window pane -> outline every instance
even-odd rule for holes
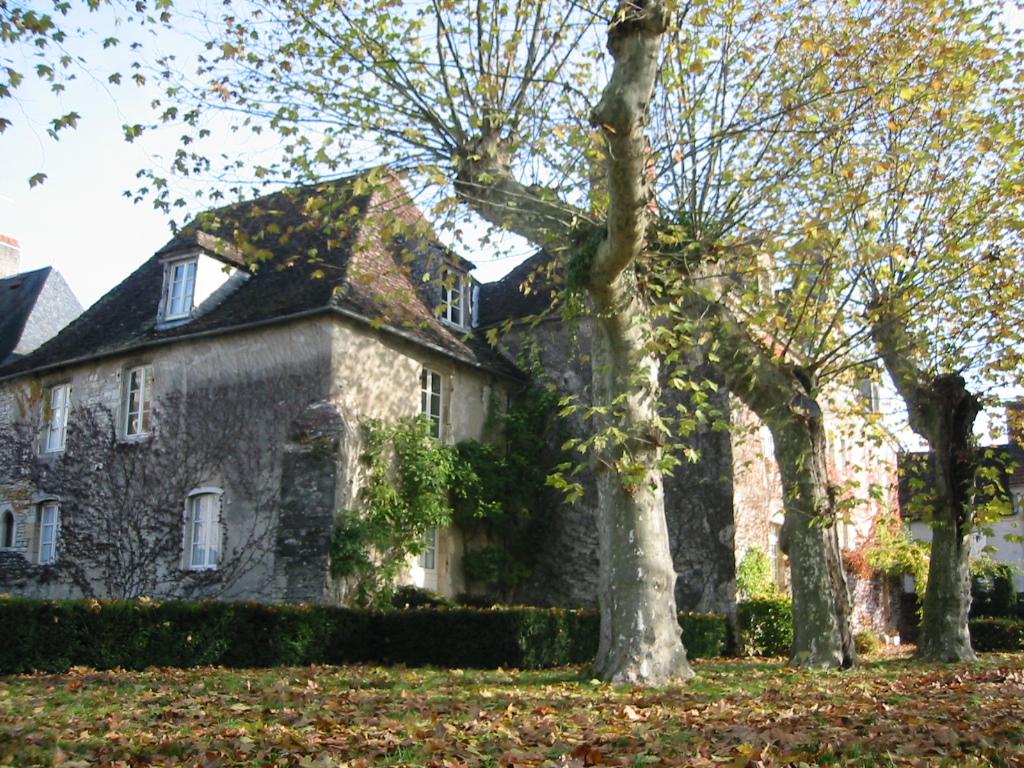
[[[219,496],[215,494],[201,494],[190,498],[189,503],[190,537],[190,568],[214,568],[219,564],[220,552]]]
[[[424,534],[424,549],[421,553],[418,559],[419,566],[426,570],[436,570],[436,564],[437,528],[428,528]]]
[[[203,567],[205,563],[205,549],[203,545],[203,538],[204,534],[201,510],[201,497],[193,497],[190,501],[191,510],[190,515],[192,523],[191,548],[191,565],[194,567]]]
[[[56,558],[56,546],[58,515],[58,508],[56,504],[45,504],[40,511],[39,552],[39,564],[48,564],[54,562]]]
[[[151,395],[151,370],[149,366],[131,369],[129,373],[125,398],[125,434],[129,436],[143,435],[149,431],[149,419]]]
[[[462,325],[461,312],[461,278],[455,278],[455,284],[450,290],[450,320],[457,325]]]
[[[66,428],[68,415],[70,394],[70,385],[65,384],[52,387],[50,391],[48,420],[46,425],[45,446],[45,452],[55,452],[63,450],[65,446]]]
[[[194,291],[196,263],[192,261],[187,262],[180,262],[169,267],[168,280],[166,313],[168,317],[180,317],[188,314],[192,308],[192,302]]]

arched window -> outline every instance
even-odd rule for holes
[[[190,570],[214,570],[219,566],[221,555],[221,503],[222,491],[218,488],[205,487],[194,490],[186,499],[184,535],[184,566]]]
[[[0,548],[12,548],[14,543],[14,517],[12,512],[8,510],[4,512],[0,521]]]

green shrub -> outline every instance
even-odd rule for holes
[[[432,591],[410,585],[403,585],[394,590],[391,600],[391,608],[398,610],[403,610],[427,607],[450,607],[454,604],[448,599]]]
[[[689,658],[710,658],[724,655],[729,639],[729,626],[725,617],[718,614],[689,612],[681,612],[678,617],[682,632],[682,638]]]
[[[882,647],[881,640],[873,630],[865,629],[854,634],[854,643],[857,654],[865,655],[874,654],[880,651]]]
[[[766,553],[757,549],[751,549],[746,552],[737,568],[736,575],[736,586],[738,598],[742,600],[779,599],[781,595],[774,579],[772,565]]]
[[[1024,651],[1024,621],[1009,618],[997,617],[984,617],[970,620],[969,624],[972,646],[977,651],[1008,651],[1015,652]]]
[[[597,612],[523,607],[476,608],[435,606],[380,612],[324,606],[202,602],[198,603],[138,601],[43,601],[14,598],[0,600],[0,623],[8,629],[0,646],[0,674],[37,671],[60,672],[78,664],[99,669],[220,665],[239,668],[284,665],[333,664],[361,662],[479,668],[512,667],[533,668],[590,663],[596,655],[600,622]],[[726,618],[713,614],[681,613],[679,619],[689,656],[696,658],[720,655],[729,639]],[[429,592],[405,591],[410,598],[421,599]]]
[[[998,563],[989,560],[976,562],[972,576],[972,597],[971,616],[1000,617],[1012,617],[1016,615],[1017,605],[1017,597],[1013,580],[1013,568],[1005,563]]]
[[[792,609],[791,599],[786,598],[743,601],[738,606],[738,613],[741,653],[745,655],[766,656],[789,655],[793,640]]]

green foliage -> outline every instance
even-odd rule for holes
[[[876,653],[883,647],[880,638],[873,630],[865,629],[854,634],[854,640],[856,651],[858,655],[867,655]]]
[[[402,610],[431,607],[429,608],[452,607],[453,603],[446,598],[434,592],[411,585],[402,585],[395,589],[392,599],[392,608]]]
[[[74,601],[54,602],[4,598],[0,602],[0,621],[11,629],[0,649],[0,673],[63,671],[76,664],[102,669],[118,668],[141,669],[151,666],[187,667],[213,664],[240,667],[360,661],[367,658],[372,615],[364,612],[316,606],[270,606],[245,603],[194,603],[139,601]]]
[[[453,518],[449,489],[459,487],[457,480],[463,470],[455,450],[431,437],[429,423],[425,417],[402,419],[392,426],[373,419],[363,427],[364,451],[361,459],[367,471],[357,510],[345,512],[332,535],[331,572],[334,577],[348,580],[351,586],[354,604],[383,607],[390,604],[395,581],[408,559],[423,551],[427,529],[447,527]]]
[[[929,547],[925,543],[913,540],[909,532],[897,518],[889,518],[879,522],[875,536],[865,554],[866,561],[873,568],[891,577],[900,577],[906,574],[913,576],[919,603],[923,603],[924,594],[927,583],[929,563]]]
[[[743,655],[774,656],[789,654],[793,640],[792,605],[791,600],[783,598],[750,600],[739,603],[738,610],[740,641],[740,650]]]
[[[382,662],[389,664],[401,663],[413,666],[430,666],[482,668],[506,667],[537,668],[566,664],[588,663],[596,656],[599,622],[595,613],[554,609],[516,608],[497,608],[489,610],[457,608],[453,609],[422,609],[382,613],[377,618],[379,655]]]
[[[746,552],[737,569],[736,575],[737,597],[740,600],[776,599],[782,595],[774,579],[771,562],[768,557],[761,549],[751,549]]]
[[[709,658],[723,655],[728,647],[730,634],[728,622],[723,616],[717,614],[692,612],[679,612],[678,618],[682,631],[682,640],[689,658]]]
[[[509,599],[530,575],[549,516],[545,513],[551,503],[546,490],[546,479],[550,465],[549,437],[559,426],[552,417],[558,396],[555,391],[540,387],[532,387],[514,398],[505,414],[500,417],[504,443],[500,446],[472,441],[461,442],[457,447],[460,466],[457,479],[458,495],[454,504],[454,520],[466,535],[467,543],[463,564],[466,580],[499,600]]]
[[[403,590],[409,609],[383,612],[325,606],[262,605],[249,603],[122,601],[46,601],[11,598],[0,599],[0,623],[9,628],[0,647],[0,674],[65,670],[78,664],[101,669],[219,665],[242,668],[281,665],[359,663],[367,662],[488,668],[507,667],[534,668],[591,662],[596,653],[600,620],[595,612],[521,607],[485,609],[447,607],[421,590]],[[722,654],[728,634],[727,620],[715,614],[682,614],[679,619],[691,658]],[[411,607],[414,600],[429,600],[431,607]]]
[[[1024,621],[1016,619],[1001,617],[986,617],[969,620],[969,624],[972,647],[977,651],[1008,651],[1017,652],[1024,651]]]
[[[1017,595],[1014,584],[1014,570],[1012,566],[994,561],[990,558],[980,558],[972,563],[972,594],[971,615],[990,617],[1015,617],[1017,609]]]

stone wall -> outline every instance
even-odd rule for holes
[[[210,597],[275,601],[331,601],[344,597],[328,577],[330,542],[335,516],[357,505],[361,478],[359,425],[371,417],[391,421],[420,411],[420,373],[424,365],[442,374],[444,439],[452,443],[465,439],[481,439],[507,401],[507,384],[493,375],[452,360],[446,355],[352,322],[326,317],[251,331],[179,342],[0,384],[0,424],[23,426],[22,454],[0,462],[0,513],[10,509],[16,516],[16,541],[0,560],[0,591],[48,597],[109,594],[107,570],[86,553],[71,562],[68,545],[55,567],[37,565],[39,500],[58,498],[68,537],[82,519],[99,520],[96,508],[113,501],[110,488],[113,475],[146,476],[148,485],[125,490],[125,498],[149,514],[156,508],[166,509],[163,536],[174,540],[151,566],[156,574],[144,591],[159,597]],[[94,448],[92,460],[82,456],[82,425],[97,415],[122,432],[126,371],[140,365],[152,366],[155,394],[154,430],[143,441],[112,433],[108,448]],[[181,522],[189,490],[207,487],[220,491],[223,563],[215,572],[197,573],[183,567],[186,545]],[[70,383],[73,410],[69,420],[67,449],[61,454],[39,456],[34,443],[49,386]],[[438,540],[436,588],[451,597],[464,590],[461,568],[462,541],[455,531],[442,531]],[[97,537],[97,551],[106,545]]]
[[[733,555],[733,514],[730,447],[728,433],[704,429],[687,438],[687,444],[700,452],[701,460],[694,464],[683,463],[665,482],[666,513],[672,554],[678,575],[676,594],[679,610],[717,611],[731,615],[735,609],[735,565]],[[580,480],[585,488],[582,498],[571,504],[558,497],[552,498],[550,529],[538,557],[536,570],[520,596],[527,602],[568,606],[596,604],[599,562],[595,517],[597,505],[595,489],[586,472]],[[549,320],[538,324],[519,326],[501,340],[513,358],[519,358],[524,369],[538,368],[546,379],[561,390],[588,401],[591,381],[589,366],[589,331],[585,320],[574,328],[558,320]],[[586,434],[588,427],[577,414],[566,418],[565,431],[570,435]],[[668,408],[678,404],[678,395],[666,391]],[[719,408],[729,409],[724,395],[717,396]],[[694,374],[703,377],[709,373],[702,368]]]
[[[41,497],[60,501],[62,530],[57,562],[31,579],[20,573],[17,584],[0,583],[0,590],[54,597],[79,595],[118,596],[144,593],[164,597],[282,598],[274,586],[274,546],[270,547],[282,482],[282,448],[292,417],[329,393],[329,330],[320,322],[185,342],[11,381],[4,388],[3,415],[16,421],[27,445],[40,424],[47,388],[63,382],[72,385],[66,449],[58,454],[37,456],[31,445],[14,469],[23,476],[11,478],[10,466],[0,487],[0,505],[15,512],[19,535],[11,552],[38,570],[38,508]],[[185,567],[187,545],[183,523],[188,495],[198,488],[213,488],[220,494],[221,562],[215,571],[197,572]],[[123,435],[126,371],[138,365],[150,365],[153,373],[153,430],[141,439]],[[111,568],[143,570],[129,587],[112,588]],[[109,565],[134,547],[134,562]],[[333,511],[333,494],[325,508]]]

